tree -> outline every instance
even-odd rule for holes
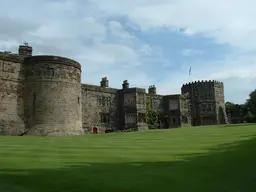
[[[245,105],[249,110],[252,114],[253,115],[255,116],[256,114],[256,89],[249,94],[249,99],[246,101]]]
[[[247,122],[251,123],[255,123],[256,121],[256,89],[249,94],[249,99],[247,99],[245,103],[245,107],[248,111],[247,120]]]
[[[147,96],[146,101],[146,111],[147,123],[150,127],[151,128],[156,129],[160,126],[159,122],[160,124],[160,111],[158,110],[153,110],[152,107],[153,98],[151,96]]]
[[[227,102],[225,103],[227,115],[229,115],[231,118],[231,122],[234,123],[239,123],[243,122],[247,119],[248,115],[248,110],[246,105],[244,104],[235,104],[231,102]]]

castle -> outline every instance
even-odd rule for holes
[[[99,86],[86,84],[81,84],[81,65],[75,61],[64,57],[44,55],[32,56],[32,47],[27,44],[19,46],[18,54],[13,54],[9,52],[0,52],[0,135],[80,135],[86,132],[104,132],[107,130],[119,130],[133,128],[140,130],[145,130],[152,126],[148,123],[148,115],[149,111],[157,111],[158,117],[157,122],[157,128],[172,128],[184,126],[192,126],[222,124],[227,123],[227,116],[225,111],[223,83],[214,80],[210,81],[202,81],[194,82],[182,85],[181,94],[171,95],[157,95],[155,86],[150,86],[147,94],[145,89],[135,87],[131,88],[128,81],[124,80],[121,89],[110,88],[108,78],[102,78]]]

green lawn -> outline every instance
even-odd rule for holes
[[[214,126],[210,127],[190,128],[129,133],[116,133],[97,135],[89,135],[78,137],[0,137],[0,192],[66,192],[155,192],[256,192],[256,125],[228,125],[226,126]]]

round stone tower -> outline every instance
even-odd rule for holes
[[[55,56],[34,56],[25,58],[24,63],[25,69],[24,108],[26,121],[27,135],[54,135],[58,136],[65,135],[79,135],[83,134],[82,123],[81,87],[81,67],[79,63],[73,60],[67,58]]]
[[[11,54],[7,52],[0,52],[0,135],[19,135],[23,133],[25,129],[24,123],[23,106],[22,92],[23,88],[23,81],[24,79],[22,67],[23,58],[17,55]]]

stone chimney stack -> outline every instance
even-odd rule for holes
[[[18,51],[19,55],[24,56],[32,56],[32,50],[33,52],[31,45],[30,47],[26,41],[24,44],[25,45],[21,45],[20,44],[19,49]]]
[[[123,89],[125,89],[129,88],[129,85],[128,80],[124,80],[122,85]]]
[[[156,89],[155,85],[151,85],[150,87],[149,85],[148,92],[149,94],[156,95]]]
[[[108,77],[104,77],[104,79],[103,77],[100,83],[102,88],[103,87],[109,87],[109,82],[107,78]]]

